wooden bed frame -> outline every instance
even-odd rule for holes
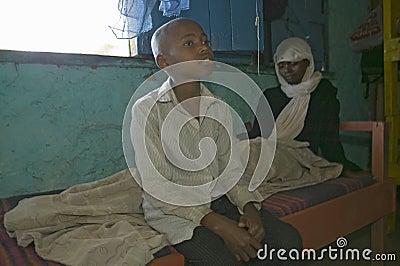
[[[340,129],[346,131],[364,131],[372,133],[372,163],[371,168],[372,174],[376,179],[376,183],[367,187],[360,189],[345,195],[283,217],[281,219],[297,228],[302,236],[304,248],[308,248],[319,249],[335,241],[340,237],[345,236],[367,225],[371,225],[371,249],[374,254],[384,252],[384,241],[386,233],[386,217],[395,211],[396,187],[395,181],[387,177],[387,141],[388,123],[382,122],[364,121],[366,122],[341,122]],[[184,259],[181,254],[175,253],[152,261],[148,265],[154,266],[169,265],[184,265]],[[383,262],[375,261],[371,261],[371,265],[383,265]]]
[[[371,225],[371,250],[375,253],[384,253],[384,240],[386,233],[386,216],[395,212],[396,204],[396,185],[394,180],[387,177],[387,140],[388,125],[384,122],[342,122],[340,126],[341,130],[350,131],[367,131],[372,132],[372,163],[371,168],[372,174],[376,179],[377,183],[337,198],[322,203],[287,216],[281,218],[297,228],[302,236],[304,247],[318,249],[334,241],[339,237],[344,236],[357,230],[367,225]],[[383,265],[383,262],[374,261],[370,264],[377,265]]]

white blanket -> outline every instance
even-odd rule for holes
[[[4,224],[10,236],[17,238],[18,244],[25,247],[33,242],[38,255],[45,259],[56,261],[68,265],[144,265],[153,259],[152,254],[168,244],[164,235],[159,233],[148,226],[143,218],[141,190],[132,176],[138,174],[135,169],[127,169],[113,175],[94,182],[76,185],[58,194],[38,196],[21,200],[14,209],[5,214]],[[265,199],[276,192],[317,183],[338,176],[343,168],[340,164],[333,164],[313,154],[303,143],[295,142],[288,143],[278,143],[271,168],[258,189]],[[259,138],[250,141],[250,160],[246,168],[244,179],[249,183],[260,153],[260,142],[265,140]],[[266,172],[268,164],[264,164],[262,171]]]
[[[143,219],[143,212],[141,208],[141,191],[128,169],[127,169],[113,175],[94,182],[74,186],[59,194],[39,196],[25,199],[19,202],[18,206],[5,215],[4,224],[11,237],[16,237],[19,245],[26,246],[34,242],[36,251],[42,258],[59,262],[68,265],[143,265],[153,259],[152,254],[167,244],[165,237],[148,226]]]

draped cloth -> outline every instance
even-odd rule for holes
[[[153,29],[152,16],[152,12],[156,3],[156,0],[118,0],[118,9],[120,17],[116,25],[110,27],[117,39],[130,39],[138,37],[141,34],[149,31]],[[182,10],[188,10],[190,7],[190,0],[161,0],[158,10],[162,12],[163,16],[169,17],[174,16],[179,16]]]
[[[34,242],[36,252],[40,257],[68,265],[144,265],[153,259],[153,254],[168,244],[166,237],[153,229],[145,222],[142,207],[141,189],[135,181],[133,176],[138,174],[135,169],[126,169],[112,175],[96,181],[73,186],[58,194],[36,196],[21,200],[17,206],[5,214],[4,225],[11,237],[17,238],[18,245],[25,247]]]
[[[149,226],[144,219],[142,204],[142,192],[135,179],[139,178],[137,170],[132,168],[121,171],[115,174],[96,181],[73,186],[58,194],[36,196],[21,200],[17,206],[4,215],[4,225],[9,235],[16,238],[19,245],[24,247],[34,243],[37,254],[43,258],[69,265],[144,265],[153,259],[153,254],[165,246],[169,244],[165,236]],[[279,141],[271,168],[267,169],[266,165],[259,160],[260,154],[261,141],[269,141],[260,137],[250,140],[249,160],[243,177],[245,182],[250,182],[257,164],[261,162],[261,166],[266,175],[265,179],[257,189],[264,199],[277,192],[313,184],[338,176],[343,168],[341,164],[331,163],[313,154],[307,147],[306,143],[293,141],[285,142]],[[249,145],[245,141],[239,144],[239,151],[245,150],[242,145]],[[245,154],[241,154],[241,158],[246,158]]]
[[[314,61],[310,46],[302,39],[295,37],[284,39],[278,46],[274,56],[275,70],[283,92],[291,99],[276,119],[277,139],[283,139],[292,140],[297,137],[304,127],[304,123],[307,112],[310,99],[310,95],[317,87],[323,75],[318,71],[314,71]],[[303,77],[301,83],[292,85],[287,83],[285,79],[280,75],[278,64],[282,62],[298,62],[305,59],[309,60],[309,64]]]
[[[119,0],[118,5],[118,10],[120,14],[119,20],[115,26],[110,26],[110,27],[117,39],[129,39],[137,37],[139,34],[150,31],[153,26],[151,13],[157,0]]]
[[[174,16],[179,16],[182,10],[188,10],[190,7],[190,0],[161,0],[159,8],[160,9],[158,10],[163,12],[163,16],[169,17]]]
[[[272,163],[270,167],[264,162],[266,158],[261,158],[261,145],[268,145],[271,140],[260,137],[249,140],[250,149],[249,153],[249,157],[243,177],[245,183],[251,184],[256,167],[260,167],[261,172],[265,173],[265,177],[257,188],[257,190],[261,195],[265,199],[278,192],[316,184],[330,179],[339,177],[343,168],[342,164],[330,162],[327,160],[314,154],[308,147],[308,143],[294,140],[278,140],[276,143],[276,148]],[[239,152],[244,156],[245,148],[248,144],[246,139],[238,143]],[[243,161],[244,165],[247,162]]]

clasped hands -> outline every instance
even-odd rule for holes
[[[202,221],[202,224],[211,230],[222,238],[227,246],[236,257],[237,260],[246,262],[257,256],[257,251],[262,248],[261,242],[266,234],[262,224],[259,212],[252,203],[247,203],[243,209],[244,213],[240,218],[239,222],[230,219],[222,215],[212,212],[205,216]]]

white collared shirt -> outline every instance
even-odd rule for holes
[[[161,87],[151,92],[137,101],[132,108],[131,136],[135,151],[136,164],[141,177],[142,185],[147,185],[154,189],[161,190],[169,195],[175,191],[163,191],[168,189],[159,183],[151,183],[152,178],[158,172],[166,179],[176,184],[187,186],[197,186],[211,182],[220,176],[222,172],[234,175],[244,170],[239,157],[232,142],[232,120],[229,108],[213,95],[205,86],[201,84],[199,120],[194,117],[181,106],[171,88],[170,82],[168,79]],[[191,238],[194,228],[199,225],[202,218],[212,211],[209,202],[200,205],[187,207],[168,204],[151,196],[147,193],[143,193],[143,206],[146,222],[160,232],[165,233],[170,243],[175,244]],[[227,194],[228,198],[242,211],[245,204],[249,202],[260,202],[263,198],[256,192],[249,192],[247,188],[238,184],[233,187]],[[203,152],[206,154],[216,148],[216,156],[212,158],[202,156],[199,147],[200,141],[210,137],[212,143],[206,141],[202,143]],[[216,186],[210,186],[208,192],[213,194]],[[192,194],[188,195],[192,199],[197,196],[194,189]],[[174,165],[171,161],[182,164],[178,166]],[[199,197],[205,196],[201,192]],[[192,170],[181,169],[186,167]],[[206,163],[208,167],[202,167]],[[178,149],[182,154],[176,152]]]

